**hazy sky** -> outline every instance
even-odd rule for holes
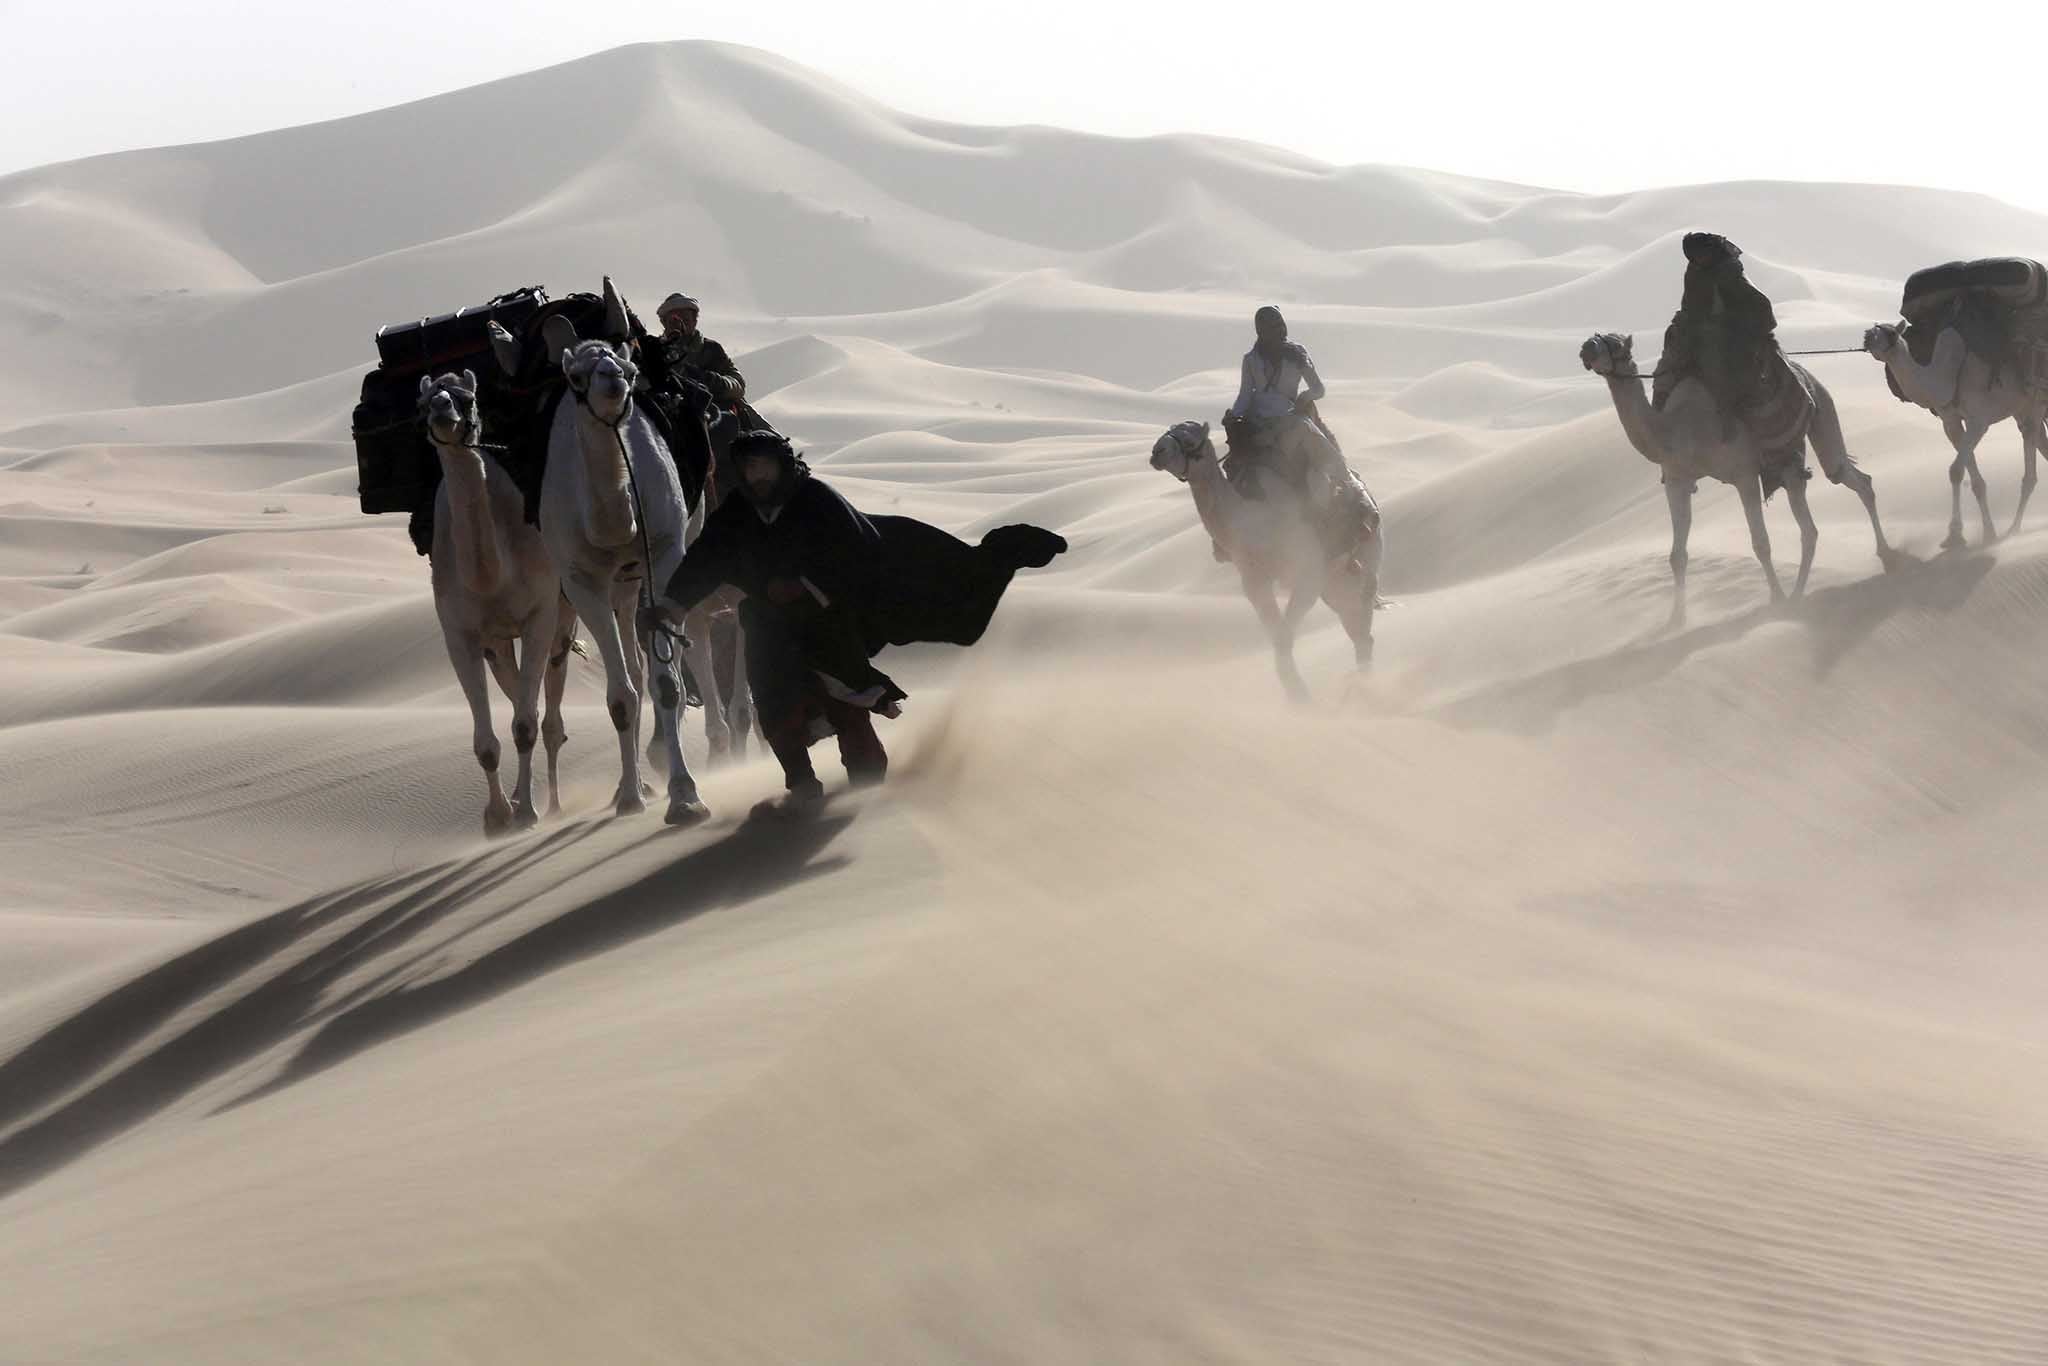
[[[713,37],[777,51],[909,111],[975,123],[1051,123],[1110,134],[1205,131],[1272,143],[1336,162],[1384,161],[1595,192],[1728,178],[1870,180],[1978,190],[2048,210],[2036,6],[1966,3],[1916,6],[1736,0],[1683,4],[1428,3],[1157,3],[1153,0],[1027,0],[999,8],[982,0],[728,0],[718,5],[630,0],[564,5],[505,0],[485,4],[199,0],[65,4],[0,0],[0,47],[9,58],[0,90],[0,172],[109,150],[231,136],[399,103],[634,41]]]

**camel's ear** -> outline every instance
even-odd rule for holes
[[[611,278],[607,275],[603,279],[603,295],[604,305],[603,322],[605,338],[616,343],[624,342],[630,336],[630,327],[625,306],[617,291]]]
[[[466,368],[462,373],[463,387],[473,393],[477,388],[477,382],[474,373]]]
[[[1211,429],[1210,425],[1206,420],[1201,423],[1202,433],[1205,439],[1209,437]]]
[[[423,400],[428,397],[434,387],[431,378],[423,375],[420,379],[418,389],[418,397]]]
[[[1624,334],[1621,339],[1622,345],[1632,353],[1634,338],[1632,333],[1628,334]]]
[[[564,348],[560,354],[560,365],[565,376],[570,375],[573,352],[570,348]]]

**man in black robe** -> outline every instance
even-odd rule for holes
[[[1042,566],[1067,548],[1063,538],[1024,524],[997,528],[974,547],[913,518],[865,516],[809,471],[784,438],[768,430],[742,433],[733,446],[741,493],[714,511],[662,593],[661,610],[680,616],[721,585],[732,584],[747,595],[740,609],[750,678],[763,735],[784,768],[791,810],[811,809],[824,797],[807,749],[826,734],[837,734],[841,758],[854,785],[879,783],[887,772],[887,755],[873,726],[873,716],[895,717],[906,694],[870,661],[886,645],[919,642],[971,644],[981,636],[1016,570]]]
[[[1774,313],[1768,298],[1745,278],[1739,247],[1717,233],[1692,232],[1681,243],[1687,260],[1681,306],[1665,333],[1664,348],[1653,387],[1653,407],[1662,408],[1679,380],[1689,375],[1698,378],[1720,403],[1732,437],[1734,424],[1759,400],[1776,347]]]

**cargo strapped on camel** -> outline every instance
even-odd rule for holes
[[[1903,337],[1917,363],[1929,363],[1937,337],[1945,330],[1953,327],[1964,340],[1966,351],[1990,365],[1995,383],[2010,369],[2025,387],[2038,394],[2048,394],[2048,267],[2027,258],[1988,258],[1951,262],[1917,271],[1906,280],[1899,311],[1908,324]],[[1894,377],[1886,375],[1894,396],[1909,402]]]
[[[542,287],[525,287],[452,313],[379,327],[375,338],[380,364],[365,374],[350,425],[358,459],[359,504],[363,513],[419,512],[430,507],[441,478],[440,463],[417,412],[419,379],[468,368],[485,381],[496,374],[488,328],[494,322],[517,334],[549,301]]]

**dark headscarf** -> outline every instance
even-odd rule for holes
[[[1742,252],[1731,240],[1719,234],[1697,231],[1686,234],[1682,240],[1683,253],[1690,264],[1701,265],[1714,265],[1724,261],[1740,259]]]
[[[808,466],[797,456],[789,439],[771,430],[756,429],[739,432],[733,439],[730,452],[736,472],[740,472],[741,493],[761,511],[768,512],[788,501],[800,480],[809,475]],[[765,499],[757,499],[741,468],[745,461],[764,456],[773,457],[781,468],[774,494]]]
[[[1267,305],[1259,308],[1254,315],[1255,330],[1258,334],[1255,349],[1270,364],[1276,365],[1286,359],[1293,358],[1298,360],[1302,353],[1300,348],[1288,341],[1288,330],[1285,320],[1278,307]]]

